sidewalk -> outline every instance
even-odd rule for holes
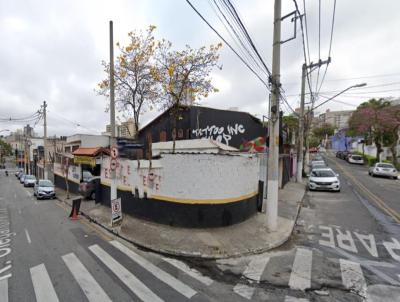
[[[268,232],[266,224],[266,214],[260,213],[241,223],[231,226],[218,228],[200,229],[172,227],[147,221],[128,215],[124,215],[122,225],[113,229],[110,222],[111,218],[111,212],[110,208],[94,203],[94,201],[82,200],[80,211],[82,215],[124,239],[136,245],[153,251],[177,256],[196,257],[212,259],[233,257],[264,252],[281,245],[289,239],[296,221],[305,191],[305,185],[289,182],[284,189],[279,191],[279,209],[278,232]],[[57,198],[71,206],[72,199],[78,195],[70,194],[70,199],[66,200],[66,191],[56,188]]]

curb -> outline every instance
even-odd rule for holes
[[[121,234],[115,230],[103,224],[94,218],[82,211],[79,211],[80,214],[91,222],[99,226],[103,229],[119,238],[124,240],[144,250],[155,252],[161,254],[167,255],[171,255],[177,257],[184,257],[196,259],[206,259],[211,260],[216,259],[237,258],[237,257],[253,255],[260,254],[279,247],[288,241],[293,233],[294,228],[298,219],[303,201],[306,194],[306,189],[304,189],[303,195],[301,199],[297,204],[296,214],[293,220],[290,228],[290,232],[284,235],[281,240],[277,241],[270,245],[250,250],[244,252],[240,252],[228,254],[201,254],[197,252],[189,253],[191,252],[178,251],[159,248],[152,246],[146,245],[136,240],[133,240]],[[71,205],[57,196],[56,195],[56,199],[66,204],[71,207]]]

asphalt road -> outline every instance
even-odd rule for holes
[[[32,195],[32,188],[24,188],[13,174],[7,177],[0,170],[0,301],[36,301],[40,302],[59,301],[150,301],[242,301],[242,298],[233,292],[229,284],[210,279],[181,261],[137,249],[98,229],[84,219],[73,221],[68,220],[69,209],[57,200],[36,200]]]
[[[342,187],[341,192],[307,192],[301,212],[291,240],[278,249],[261,255],[228,260],[212,261],[207,262],[209,271],[216,275],[218,271],[226,277],[227,282],[235,283],[234,291],[249,301],[368,301],[391,302],[400,301],[400,225],[396,219],[400,202],[400,181],[369,177],[366,167],[351,165],[332,156],[327,156],[326,161],[340,176]]]

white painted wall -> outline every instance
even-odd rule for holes
[[[80,183],[79,182],[81,173],[80,166],[76,166],[73,165],[69,166],[68,177],[69,180]],[[62,169],[62,168],[61,164],[57,163],[54,163],[54,174],[64,177],[64,172]]]
[[[126,189],[130,188],[134,192],[136,187],[141,197],[145,191],[149,197],[156,195],[165,197],[183,199],[193,199],[197,200],[206,199],[220,199],[235,198],[257,192],[260,168],[259,158],[255,155],[250,155],[246,154],[238,155],[192,154],[163,154],[161,159],[152,161],[152,168],[149,167],[149,161],[145,160],[141,160],[138,168],[138,161],[120,159],[117,171],[117,185],[121,188]],[[104,157],[101,172],[102,183],[110,183],[109,157]]]

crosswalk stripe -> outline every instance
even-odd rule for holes
[[[167,284],[189,299],[197,293],[197,292],[179,280],[159,268],[141,256],[137,254],[128,248],[124,245],[117,241],[114,240],[109,243],[128,256],[131,259],[151,273],[160,280]]]
[[[41,264],[34,267],[30,268],[31,277],[37,302],[57,302],[59,301],[56,293],[52,284],[49,276],[44,264]]]
[[[358,263],[343,259],[340,259],[340,265],[342,278],[342,282],[346,289],[350,289],[358,293],[361,297],[366,297],[367,289],[366,283],[360,264]]]
[[[312,251],[307,249],[301,248],[297,248],[293,265],[292,270],[289,281],[289,286],[291,289],[304,290],[311,287],[311,279],[312,257]]]
[[[263,255],[257,255],[259,256],[254,256],[253,258],[248,265],[243,273],[244,276],[249,279],[259,282],[267,264],[269,262],[270,258]],[[234,287],[233,291],[239,295],[248,299],[251,299],[252,295],[254,294],[255,288],[247,285],[242,284],[238,284]]]
[[[289,296],[285,296],[285,298],[284,302],[309,302],[309,300],[305,298],[300,298]]]
[[[202,283],[208,286],[212,284],[213,280],[208,277],[203,275],[198,271],[188,266],[188,265],[181,261],[171,258],[166,258],[166,257],[162,259],[167,262],[173,266],[179,269],[188,275]]]
[[[100,247],[96,244],[89,247],[89,250],[101,260],[121,281],[136,295],[143,301],[148,302],[159,302],[164,301],[154,293],[145,285],[130,272],[107,253]]]
[[[0,301],[4,302],[8,302],[8,278],[0,280]]]
[[[62,258],[68,268],[82,289],[86,296],[90,302],[110,302],[112,301],[93,277],[73,252],[62,256]]]
[[[254,293],[255,289],[256,288],[243,284],[236,284],[233,290],[235,293],[249,300],[251,299]]]

